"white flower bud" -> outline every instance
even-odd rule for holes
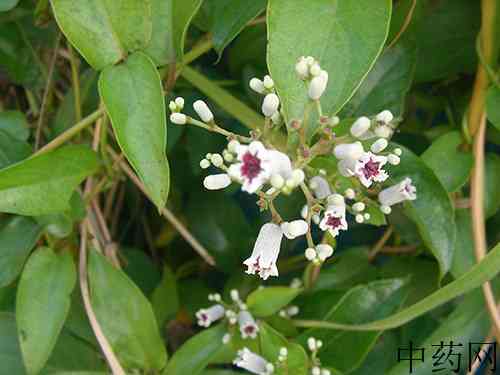
[[[387,215],[390,214],[392,210],[390,206],[385,205],[381,205],[380,208],[381,212]]]
[[[301,57],[297,63],[295,67],[296,72],[300,79],[306,79],[308,76],[309,71],[309,67],[304,57]]]
[[[384,150],[388,145],[388,141],[384,138],[380,138],[372,144],[370,148],[373,153],[378,153]]]
[[[308,214],[308,206],[306,205],[304,205],[301,210],[301,217],[304,219],[306,219]]]
[[[294,239],[307,233],[309,227],[306,221],[302,220],[293,220],[295,221],[288,222],[284,222],[281,224],[281,228],[285,236],[289,239]]]
[[[213,296],[213,300],[216,302],[220,302],[221,301],[221,297],[219,293],[215,293],[211,296]]]
[[[182,125],[186,124],[187,120],[187,116],[186,115],[181,113],[175,112],[170,115],[170,121],[175,124]]]
[[[202,159],[200,162],[200,166],[202,169],[206,169],[210,167],[210,163],[209,160],[205,159]]]
[[[221,167],[224,163],[223,159],[221,155],[217,153],[213,154],[212,153],[210,160],[215,167]]]
[[[288,351],[286,347],[281,347],[279,353],[281,356],[286,357],[288,355]]]
[[[278,96],[274,93],[270,93],[265,96],[262,106],[262,112],[266,117],[270,117],[274,115],[278,110],[278,109],[280,102]]]
[[[289,306],[286,311],[287,315],[291,317],[297,315],[299,312],[299,307],[295,305],[291,305],[293,306]]]
[[[228,162],[232,162],[234,159],[234,155],[228,151],[226,150],[223,151],[223,156],[224,160]]]
[[[269,75],[265,75],[263,80],[263,84],[265,88],[269,90],[273,89],[274,85],[274,81],[272,79]]]
[[[355,217],[355,221],[358,223],[363,223],[364,221],[364,216],[361,214],[357,214]]]
[[[317,254],[315,249],[311,248],[307,248],[305,251],[305,256],[307,260],[312,261],[315,259],[316,259]],[[309,344],[309,339],[308,342]]]
[[[229,343],[231,339],[231,335],[228,333],[227,333],[223,336],[222,341],[222,342],[224,345]]]
[[[387,157],[387,161],[392,165],[396,165],[400,164],[400,160],[399,156],[398,156],[394,154],[389,154]]]
[[[388,124],[392,121],[394,117],[392,113],[389,110],[385,110],[376,115],[376,121],[386,124]]]
[[[337,116],[332,116],[330,119],[330,124],[331,126],[335,126],[339,124],[340,122],[340,118]]]
[[[249,85],[252,90],[260,94],[263,94],[265,90],[264,84],[263,84],[262,80],[261,80],[257,78],[253,78],[249,81]]]
[[[369,118],[364,116],[359,118],[351,125],[350,131],[351,135],[357,138],[361,137],[370,127],[371,126],[371,122]]]
[[[316,367],[313,367],[311,371],[311,375],[321,375],[321,371],[319,367],[318,366],[314,366]]]
[[[363,155],[364,151],[363,146],[358,140],[357,142],[337,145],[334,149],[334,155],[339,159],[348,159],[357,160]]]
[[[169,104],[169,108],[171,112],[177,112],[178,110],[177,111],[177,106],[175,102],[174,101],[170,101]]]
[[[296,186],[300,185],[304,180],[305,179],[305,175],[303,171],[300,169],[294,169],[292,173],[292,178]]]
[[[198,100],[193,103],[193,107],[196,112],[203,122],[209,123],[209,122],[213,121],[213,115],[209,108],[205,102],[201,100]]]
[[[321,340],[316,340],[316,346],[319,350],[321,348],[323,344]]]
[[[181,110],[184,108],[184,104],[185,104],[184,98],[180,97],[178,97],[175,99],[175,103],[178,109]]]
[[[393,132],[392,128],[386,125],[382,125],[377,127],[376,127],[374,131],[376,136],[378,137],[385,138],[389,138],[392,136]]]
[[[345,190],[345,196],[347,199],[351,199],[351,200],[355,198],[355,191],[353,189],[349,188]]]
[[[327,86],[328,80],[328,74],[326,71],[322,70],[319,75],[313,78],[310,83],[308,92],[309,98],[313,100],[317,100],[321,97],[325,90]]]
[[[316,246],[316,250],[318,255],[318,257],[321,261],[325,261],[325,260],[333,255],[333,247],[327,244],[320,244]]]
[[[366,207],[364,203],[362,202],[358,202],[354,204],[353,205],[352,207],[354,211],[359,212],[363,211],[365,208]]]
[[[327,201],[329,205],[337,206],[341,206],[345,205],[344,197],[342,195],[338,194],[333,194],[329,196],[328,195]]]
[[[318,63],[314,63],[310,68],[309,71],[312,76],[318,76],[321,72],[321,68],[319,64]]]
[[[232,301],[236,302],[240,301],[239,293],[237,289],[232,289],[230,292],[230,296],[232,300]]]
[[[304,58],[306,59],[305,60],[308,65],[308,66],[312,66],[315,62],[315,60],[312,56],[308,56]]]
[[[271,121],[274,123],[272,124],[278,125],[282,123],[283,121],[281,114],[277,110],[271,117]]]
[[[231,184],[231,180],[229,176],[224,173],[222,174],[210,175],[206,177],[205,178],[203,183],[205,188],[209,190],[216,190],[223,189],[230,185]]]
[[[401,156],[402,154],[402,149],[400,148],[395,148],[393,151],[394,154],[398,156]]]
[[[322,369],[321,371],[321,375],[331,375],[331,374],[330,370],[326,369]]]
[[[228,144],[227,148],[229,152],[236,153],[237,153],[238,148],[240,147],[240,143],[236,140],[231,140]]]
[[[370,220],[371,216],[369,213],[365,213],[364,215],[364,219],[366,220]]]
[[[284,186],[285,182],[284,178],[280,175],[279,174],[275,174],[271,176],[270,182],[273,188],[278,189],[278,190],[282,188]]]

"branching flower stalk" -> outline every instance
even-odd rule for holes
[[[270,210],[272,220],[261,228],[250,257],[244,261],[248,274],[257,274],[264,280],[271,276],[278,276],[279,272],[276,265],[283,237],[293,239],[305,235],[308,247],[304,253],[306,259],[314,263],[318,272],[322,263],[332,256],[334,249],[329,243],[315,243],[312,231],[313,226],[318,225],[320,230],[335,238],[343,231],[347,231],[352,216],[357,223],[370,223],[373,215],[385,215],[391,213],[391,207],[404,201],[416,199],[416,189],[410,178],[405,178],[389,186],[383,186],[390,177],[390,166],[396,166],[400,163],[401,149],[388,144],[399,121],[387,109],[371,117],[363,116],[356,119],[345,119],[341,122],[337,116],[324,114],[320,100],[327,88],[329,75],[312,56],[299,58],[295,67],[299,79],[304,80],[309,101],[306,105],[302,119],[291,119],[287,127],[290,137],[298,135],[299,145],[285,153],[272,144],[271,133],[280,130],[285,121],[283,110],[273,79],[267,74],[263,79],[252,78],[249,83],[250,88],[263,96],[261,110],[266,119],[260,131],[256,131],[247,136],[232,133],[216,123],[212,112],[204,101],[198,100],[192,105],[200,120],[182,114],[185,102],[179,97],[169,103],[171,122],[180,125],[193,125],[225,136],[228,142],[226,147],[219,153],[209,153],[199,162],[202,169],[217,169],[221,172],[209,175],[202,182],[207,190],[223,189],[234,183],[240,184],[243,191],[259,196],[257,203],[262,211]],[[301,212],[302,219],[296,218],[284,219],[272,202],[280,195],[288,196],[296,189],[301,190],[304,196],[305,204]],[[336,163],[336,168],[323,168],[312,161],[318,156],[323,156]],[[313,128],[312,120],[318,118],[317,127]],[[307,129],[316,129],[311,137]],[[317,117],[310,113],[317,110]]]

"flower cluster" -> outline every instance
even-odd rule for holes
[[[200,120],[192,118],[182,113],[185,101],[180,97],[169,103],[171,122],[178,124],[191,124],[224,135],[228,141],[227,146],[219,153],[208,153],[200,162],[200,167],[218,169],[217,173],[206,176],[203,183],[207,190],[223,189],[234,183],[241,185],[242,192],[256,195],[258,204],[262,210],[270,210],[271,221],[263,225],[257,237],[252,253],[244,262],[248,274],[257,274],[264,280],[271,276],[278,276],[277,261],[283,238],[292,239],[305,235],[308,245],[304,253],[306,259],[319,265],[331,257],[334,251],[330,239],[349,229],[351,217],[358,223],[372,223],[373,217],[390,213],[393,205],[416,198],[416,188],[408,177],[390,186],[385,186],[390,179],[390,169],[399,164],[403,149],[390,145],[389,141],[400,121],[387,109],[373,116],[341,120],[336,115],[325,116],[321,108],[321,98],[327,89],[329,75],[312,56],[299,58],[295,67],[298,77],[306,83],[309,102],[305,109],[303,119],[286,119],[273,79],[267,74],[263,79],[252,78],[249,84],[251,89],[263,96],[261,111],[265,119],[264,124],[248,137],[233,133],[219,126],[207,104],[199,99],[192,105]],[[305,204],[301,212],[302,219],[293,218],[288,221],[283,219],[273,203],[278,196],[291,194],[297,188],[303,192]],[[297,133],[300,144],[291,148],[274,143],[272,135],[284,135],[281,128],[284,123],[289,134]],[[311,163],[319,156],[329,159],[337,167],[326,170]],[[312,234],[313,224],[326,234],[320,244],[315,244]],[[306,136],[305,128],[314,129],[313,136]],[[345,134],[336,131],[348,124]],[[214,314],[220,315],[220,309],[215,309]],[[318,111],[317,116],[313,116],[310,111]]]
[[[322,341],[317,339],[313,337],[309,337],[307,341],[307,345],[311,353],[311,362],[313,365],[311,371],[311,375],[331,375],[331,371],[325,368],[321,368],[320,360],[317,358],[317,354],[323,345]]]

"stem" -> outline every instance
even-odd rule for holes
[[[187,123],[197,126],[206,130],[220,134],[228,138],[232,138],[244,142],[248,143],[252,141],[252,138],[239,135],[231,132],[221,127],[214,123],[212,124],[207,124],[203,122],[190,117],[188,116]]]
[[[196,59],[210,50],[213,46],[213,40],[210,34],[208,34],[198,42],[189,52],[185,53],[183,59],[182,63],[177,68],[178,72],[183,66],[187,65]]]
[[[388,241],[394,230],[394,228],[391,224],[386,230],[382,236],[377,242],[369,253],[368,256],[368,260],[371,262],[382,249],[386,243]]]
[[[73,49],[68,42],[68,50],[70,62],[71,69],[72,83],[74,95],[75,115],[76,121],[78,122],[82,119],[81,102],[80,85],[77,59],[74,53]]]
[[[311,230],[311,221],[313,214],[314,199],[308,188],[303,181],[300,185],[301,189],[302,190],[307,202],[308,207],[308,211],[306,220],[308,225],[308,230],[306,234],[307,244],[308,242],[308,247],[313,248],[315,247],[314,244],[312,237]]]

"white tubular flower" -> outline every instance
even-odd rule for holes
[[[182,125],[186,124],[187,120],[187,116],[184,114],[176,112],[175,112],[170,115],[170,121],[175,124]]]
[[[357,163],[357,159],[344,159],[339,161],[337,165],[339,173],[343,176],[346,177],[351,177],[355,175],[355,168]]]
[[[223,306],[219,304],[217,304],[205,309],[201,309],[195,314],[198,321],[198,325],[206,328],[210,326],[214,322],[221,319],[225,316],[225,310]]]
[[[267,150],[265,148],[261,142],[255,141],[246,146],[239,145],[236,147],[237,153],[237,158],[239,162],[231,165],[228,171],[229,175],[242,183],[242,190],[252,194],[259,189],[264,183],[266,183],[272,174],[273,170],[273,164],[270,162],[273,155]]]
[[[288,222],[284,222],[281,224],[281,228],[285,236],[289,239],[294,239],[298,237],[306,234],[309,228],[309,227],[306,221],[302,220],[293,220],[295,221]]]
[[[295,185],[296,186],[300,185],[305,179],[305,173],[300,169],[296,169],[292,171],[292,175],[291,177]]]
[[[252,78],[249,82],[249,87],[254,91],[260,94],[263,94],[265,90],[264,84],[261,79],[256,78]]]
[[[384,110],[375,116],[376,121],[385,124],[389,124],[394,118],[393,114],[388,110]]]
[[[314,77],[320,75],[322,70],[321,69],[320,65],[317,62],[312,65],[311,66],[309,69],[310,74]]]
[[[271,176],[270,182],[273,188],[278,189],[276,190],[282,189],[285,183],[285,182],[284,178],[280,175],[279,174],[275,174]]]
[[[231,180],[228,174],[224,173],[220,174],[210,175],[206,177],[205,178],[203,182],[204,187],[208,190],[218,190],[223,189],[230,185],[231,184]]]
[[[171,112],[177,112],[177,106],[175,102],[174,101],[170,101],[169,104],[169,108]]]
[[[385,138],[389,138],[391,137],[393,133],[393,129],[390,126],[386,125],[382,125],[375,128],[374,132],[377,137]]]
[[[178,97],[175,99],[175,103],[179,111],[180,111],[184,108],[184,104],[185,104],[184,98],[180,97]]]
[[[346,206],[345,201],[343,196],[339,194],[333,194],[328,197],[327,201],[328,203],[327,207],[327,211],[329,211],[335,213],[336,215],[345,216]]]
[[[266,95],[262,104],[262,113],[267,117],[272,117],[278,110],[279,105],[280,103],[279,98],[275,93],[271,93]]]
[[[276,266],[276,262],[279,254],[283,232],[279,225],[272,223],[267,223],[262,226],[250,257],[242,263],[248,267],[246,273],[251,274],[258,272],[260,277],[265,280],[270,276],[278,276],[278,270]]]
[[[387,157],[388,162],[392,165],[396,165],[400,164],[400,160],[399,156],[398,156],[394,154],[389,154]]]
[[[364,151],[362,143],[358,141],[353,143],[340,144],[335,147],[333,152],[336,158],[340,160],[347,160],[345,159],[353,160],[357,160],[363,155]]]
[[[323,262],[328,258],[332,256],[333,254],[333,247],[327,244],[320,244],[316,246],[316,250],[319,260]]]
[[[321,230],[325,231],[328,230],[333,237],[338,236],[340,230],[347,230],[348,226],[345,217],[345,202],[344,205],[332,205],[328,206],[325,212],[324,216],[319,225]]]
[[[281,152],[274,150],[268,150],[268,157],[270,165],[271,172],[271,176],[275,175],[279,175],[285,180],[294,178],[294,172],[292,169],[292,164],[290,158],[285,154]]]
[[[357,138],[361,137],[369,129],[371,125],[371,120],[367,117],[363,116],[359,118],[351,125],[350,131],[351,135]]]
[[[262,357],[250,351],[248,348],[244,347],[243,349],[238,351],[236,359],[233,362],[233,364],[254,374],[261,375],[269,375],[273,374],[274,370],[274,366]]]
[[[203,122],[204,122],[208,123],[213,121],[214,117],[211,111],[205,102],[201,100],[198,100],[193,103],[193,107],[196,112]]]
[[[308,92],[309,98],[313,100],[317,100],[321,97],[325,90],[327,86],[328,80],[328,74],[326,71],[322,70],[319,75],[313,78],[310,83]]]
[[[352,209],[357,212],[360,212],[365,210],[366,206],[363,202],[356,202],[356,203],[352,205]]]
[[[371,145],[370,150],[374,153],[378,153],[383,151],[388,145],[388,141],[384,138],[380,138]]]
[[[379,193],[378,197],[379,201],[383,207],[389,207],[393,205],[397,204],[406,200],[414,200],[417,198],[416,193],[416,187],[412,184],[412,180],[410,178],[406,178],[397,184],[383,190]]]
[[[295,67],[296,72],[300,79],[304,80],[308,78],[309,72],[309,67],[307,62],[304,56],[301,56]]]
[[[265,75],[263,80],[263,84],[266,90],[272,90],[274,87],[274,82],[270,76],[269,75]]]
[[[242,338],[245,339],[249,337],[255,339],[259,330],[258,326],[255,321],[252,315],[247,311],[240,311],[238,315],[238,322],[241,335]]]
[[[318,175],[311,178],[310,181],[309,185],[314,194],[317,199],[323,199],[331,195],[332,194],[329,183],[328,182],[324,177]]]
[[[313,352],[317,350],[316,339],[313,337],[309,337],[307,340],[308,347],[311,352]]]
[[[357,162],[355,168],[355,173],[358,177],[362,184],[366,187],[370,187],[373,182],[383,182],[388,178],[388,174],[381,168],[387,163],[387,157],[383,156],[379,156],[374,154],[370,152],[366,152]]]

